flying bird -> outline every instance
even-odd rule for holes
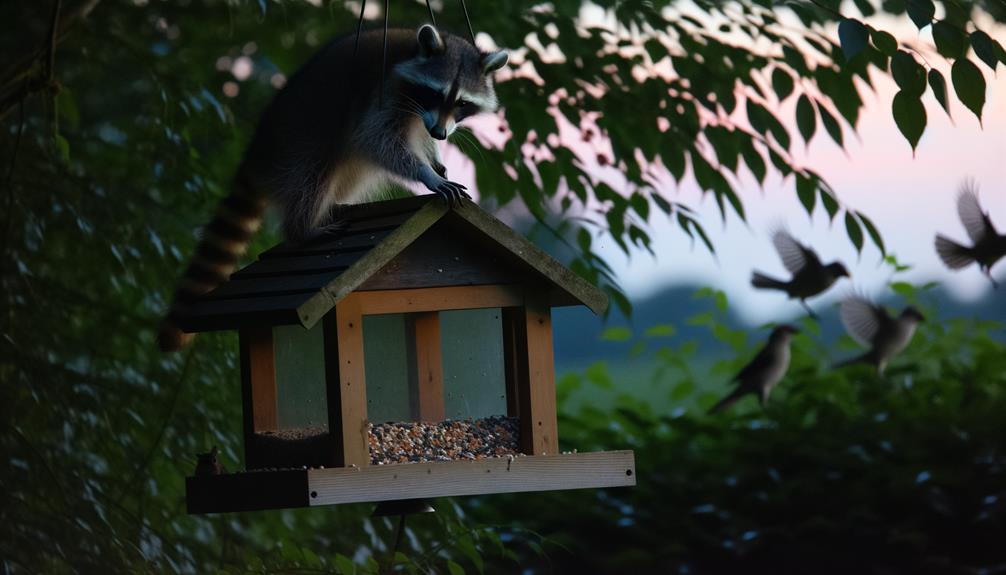
[[[824,292],[840,278],[850,275],[842,263],[837,261],[824,265],[813,250],[797,241],[786,230],[777,230],[773,235],[772,240],[776,250],[780,256],[786,269],[792,274],[792,279],[785,281],[773,278],[757,271],[752,272],[751,284],[757,289],[773,289],[785,292],[792,299],[799,299],[801,304],[812,317],[817,317],[814,311],[808,306],[806,299]]]
[[[893,318],[881,307],[859,296],[854,296],[843,300],[840,305],[840,318],[848,333],[859,343],[869,348],[865,353],[836,364],[836,368],[858,363],[867,363],[874,366],[878,374],[882,374],[890,360],[907,347],[919,323],[925,321],[924,316],[915,307],[907,306],[898,317]]]
[[[771,391],[787,372],[790,362],[790,344],[793,335],[800,332],[793,325],[784,324],[776,327],[771,333],[766,344],[757,354],[731,381],[737,382],[737,388],[710,409],[708,413],[715,413],[728,408],[748,394],[757,394],[760,404],[764,407]]]
[[[957,243],[940,234],[935,236],[935,248],[943,263],[952,270],[962,269],[976,262],[980,269],[988,278],[994,287],[999,287],[991,274],[991,267],[1000,259],[1006,256],[1006,235],[1000,235],[994,227],[987,212],[982,210],[977,195],[977,186],[973,180],[967,180],[961,187],[957,202],[958,215],[971,241],[972,246],[965,246]]]

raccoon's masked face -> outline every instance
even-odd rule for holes
[[[443,141],[456,129],[457,123],[469,116],[485,111],[493,111],[498,107],[491,75],[507,63],[508,56],[505,51],[482,53],[469,43],[451,36],[443,37],[431,26],[425,25],[417,32],[418,56],[396,66],[396,70],[403,82],[403,95],[410,109],[415,111],[422,120],[431,137]]]

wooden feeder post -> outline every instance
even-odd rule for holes
[[[274,359],[273,332],[271,327],[249,327],[239,330],[240,366],[242,387],[245,459],[247,468],[257,468],[265,465],[257,448],[256,437],[257,432],[277,430],[277,392]]]
[[[525,306],[505,308],[503,314],[505,375],[508,397],[508,415],[520,418],[521,440],[521,452],[530,455],[558,454],[558,439],[556,413],[553,346],[550,309],[541,294],[541,289],[525,288]]]

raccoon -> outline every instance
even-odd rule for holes
[[[283,233],[289,242],[305,242],[339,229],[338,205],[365,201],[389,179],[417,181],[454,204],[469,196],[464,185],[448,180],[435,140],[445,140],[465,117],[499,108],[491,75],[508,62],[506,51],[481,52],[473,43],[425,24],[417,30],[388,29],[386,52],[383,29],[365,32],[343,36],[328,43],[291,77],[264,112],[234,180],[231,194],[221,202],[176,290],[172,306],[157,336],[163,351],[179,350],[193,336],[180,331],[174,318],[197,298],[227,280],[260,224],[267,205],[275,205],[281,213]]]

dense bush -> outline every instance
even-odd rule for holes
[[[697,407],[655,414],[646,397],[621,396],[611,407],[585,407],[562,416],[560,427],[564,449],[590,450],[628,448],[636,451],[638,485],[633,488],[495,497],[474,505],[478,519],[503,523],[511,521],[546,538],[545,557],[526,547],[520,561],[542,572],[583,573],[668,572],[691,573],[760,572],[793,573],[958,573],[997,572],[1006,562],[1006,383],[1006,355],[1001,344],[1002,326],[976,320],[924,323],[910,347],[881,378],[864,366],[832,370],[809,320],[795,341],[793,366],[763,412],[752,397],[714,417],[704,413],[727,388],[726,383],[697,382],[689,367],[696,351],[688,345],[658,351],[655,389],[686,405],[692,399]],[[559,393],[568,394],[579,386],[619,386],[594,365],[588,377],[574,374],[563,379]],[[744,339],[709,315],[699,318],[725,341]],[[714,364],[712,373],[731,376],[751,354]],[[842,341],[836,354],[847,354],[849,341]],[[899,285],[913,301],[916,291]]]

